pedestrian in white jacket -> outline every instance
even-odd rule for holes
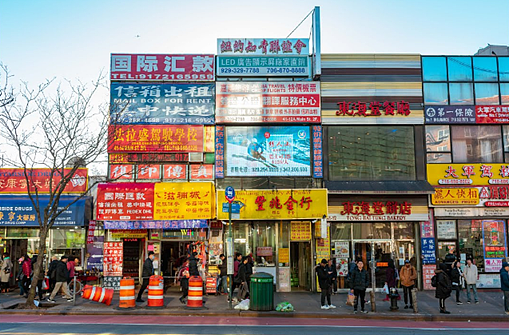
[[[478,279],[478,271],[477,266],[472,263],[472,259],[470,258],[468,259],[467,260],[467,265],[465,266],[464,273],[465,281],[466,285],[467,299],[467,303],[470,303],[471,301],[470,293],[470,289],[472,289],[475,303],[478,304],[478,299],[477,292],[476,283]]]

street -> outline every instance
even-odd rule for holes
[[[317,333],[336,334],[435,334],[439,331],[449,334],[507,334],[509,327],[509,323],[491,323],[487,324],[462,322],[420,322],[406,321],[362,320],[347,319],[339,320],[318,319],[262,318],[186,317],[163,317],[85,316],[33,316],[13,315],[3,318],[0,322],[0,334],[24,335],[61,334],[71,335],[86,334],[277,334],[300,335]]]

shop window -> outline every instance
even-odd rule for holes
[[[334,223],[336,224],[331,224],[331,241],[340,240],[350,240],[351,236],[351,224],[349,223]]]
[[[422,67],[423,77],[424,81],[446,81],[447,77],[445,57],[422,57]]]
[[[353,225],[353,240],[376,239],[384,239],[391,240],[391,222],[378,222],[376,223],[361,223]]]
[[[447,61],[449,77],[449,81],[472,81],[472,61],[470,57],[448,57]]]
[[[473,89],[473,85],[470,83],[450,83],[449,86],[450,101],[450,105],[474,105]]]
[[[475,99],[476,105],[499,105],[499,93],[498,84],[493,83],[475,83]]]
[[[473,258],[474,263],[477,265],[479,271],[482,272],[484,269],[483,242],[482,239],[482,227],[481,220],[458,220],[458,236],[459,252],[460,256],[464,259],[469,258]]]
[[[403,222],[399,222],[394,224],[394,239],[399,240],[413,240],[414,238],[414,227],[413,223]]]
[[[497,70],[497,61],[496,57],[473,57],[474,73],[474,81],[498,81]]]
[[[447,83],[423,83],[424,95],[425,105],[448,105],[448,87]]]
[[[85,244],[85,229],[80,228],[72,229],[60,229],[52,229],[52,246],[51,244],[52,249],[81,249]]]
[[[328,130],[328,152],[329,176],[330,180],[415,180],[415,166],[414,135],[413,128],[409,126],[382,126],[378,127],[372,126],[331,126]]]
[[[255,222],[251,224],[252,228],[252,232],[250,235],[250,246],[252,246],[252,251],[254,258],[255,264],[259,265],[274,266],[276,261],[275,257],[276,239],[276,224],[273,222],[268,223],[262,222]]]
[[[427,159],[427,163],[451,163],[451,154],[450,133],[449,126],[445,125],[437,125],[435,126],[426,126],[426,143]]]
[[[451,155],[450,153],[428,153],[427,156],[427,163],[433,164],[434,163],[450,163],[452,162]]]
[[[242,254],[243,255],[247,255],[249,250],[248,245],[248,234],[247,232],[249,228],[249,224],[245,223],[240,223],[236,222],[232,226],[233,237],[234,243],[234,252],[237,252]]]
[[[502,138],[499,126],[451,126],[453,162],[458,163],[474,163],[497,162],[503,162]]]
[[[499,80],[502,81],[509,81],[509,57],[498,57],[498,62]]]
[[[500,83],[500,90],[501,104],[504,105],[509,105],[509,83]]]

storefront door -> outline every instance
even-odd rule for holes
[[[392,258],[392,241],[354,241],[354,260],[362,260],[364,264],[364,269],[366,269],[370,275],[370,285],[373,277],[373,268],[374,270],[376,288],[381,288],[384,286],[386,279],[386,269],[388,265],[388,261]]]
[[[311,290],[311,275],[313,272],[311,268],[311,246],[310,242],[291,242],[290,248],[291,252],[290,263],[291,261],[291,285],[292,291],[296,291],[300,290],[309,291]]]

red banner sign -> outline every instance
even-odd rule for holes
[[[104,242],[103,268],[103,276],[122,276],[123,268],[122,269],[123,261],[123,242]]]
[[[133,166],[131,165],[110,165],[109,168],[109,175],[110,179],[115,180],[133,180],[134,176]]]
[[[108,148],[108,153],[119,153],[124,152],[128,153],[143,152],[203,152],[203,126],[185,125],[110,125],[109,129]]]
[[[24,169],[8,168],[2,168],[0,171],[0,193],[7,193],[11,194],[27,192],[27,181],[25,177]],[[51,170],[42,168],[43,169],[27,169],[28,179],[31,185],[30,189],[34,192],[36,187],[39,193],[50,193],[50,180]],[[88,169],[84,168],[78,168],[66,186],[63,193],[84,193],[87,191]],[[57,170],[53,173],[52,189],[56,190],[58,182],[63,178]],[[65,169],[65,174],[69,173],[72,169]]]
[[[476,106],[476,123],[500,124],[505,124],[509,123],[509,106]]]
[[[126,81],[130,80],[143,81],[214,81],[214,55],[193,55],[141,54],[111,54],[111,81]]]
[[[96,226],[96,221],[94,220],[90,220],[89,223],[87,238],[87,244],[92,244],[94,239],[94,234]]]
[[[214,165],[212,164],[192,164],[194,165],[190,165],[190,179],[195,180],[212,180],[214,176]]]
[[[153,220],[154,187],[154,183],[110,183],[108,184],[99,184],[97,196],[97,220]]]

